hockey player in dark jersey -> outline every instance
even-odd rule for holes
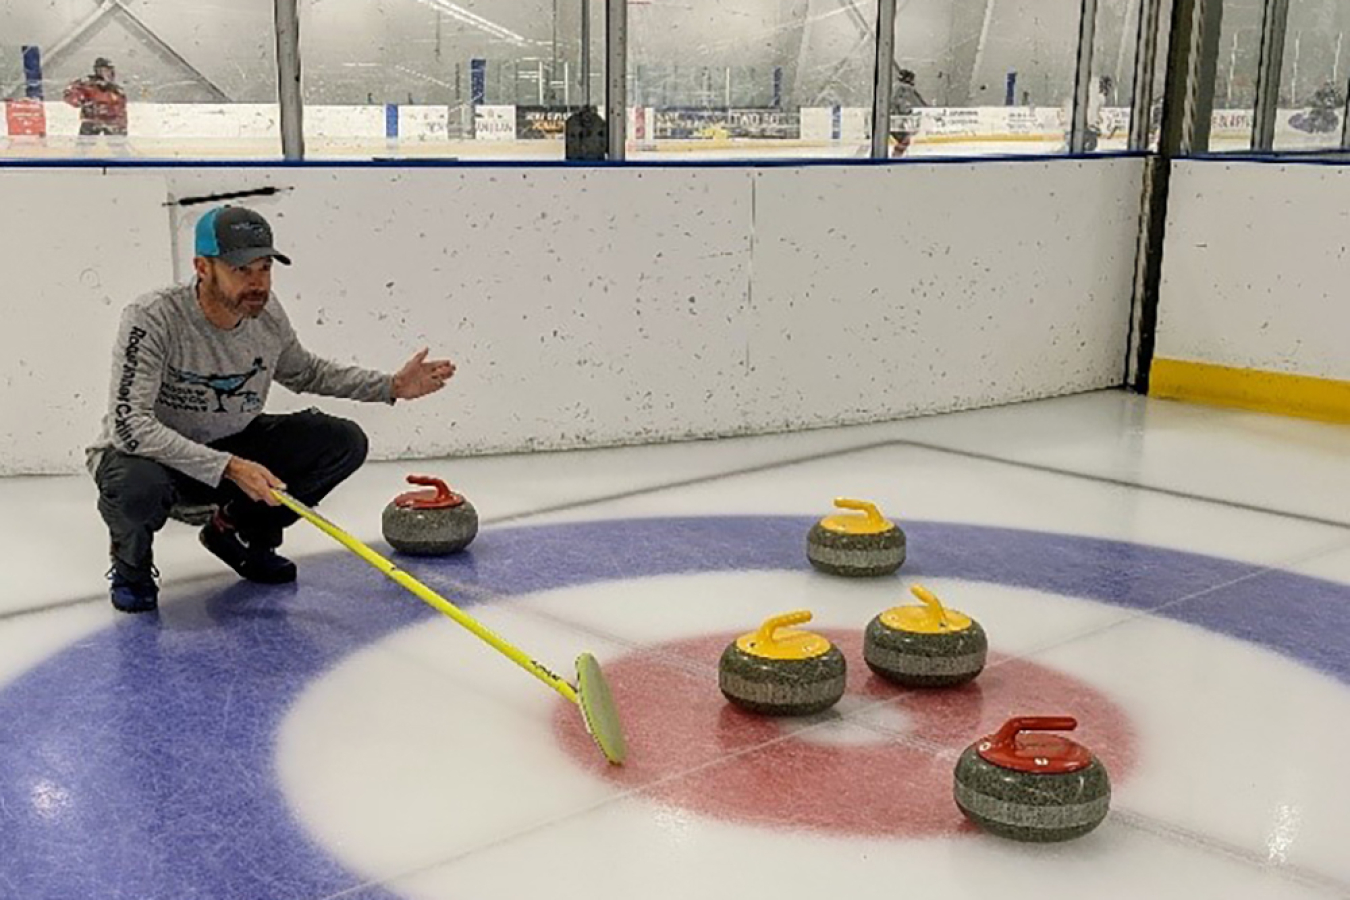
[[[1317,90],[1311,99],[1310,106],[1307,112],[1300,112],[1291,117],[1290,125],[1296,129],[1311,134],[1324,134],[1336,132],[1341,126],[1340,116],[1345,107],[1345,99],[1336,84],[1328,81]]]
[[[900,69],[896,76],[891,102],[889,127],[891,156],[897,158],[905,156],[911,146],[913,135],[919,128],[919,109],[929,107],[928,103],[917,90],[915,73],[908,69]]]
[[[1115,89],[1114,79],[1110,76],[1100,76],[1093,85],[1088,97],[1088,107],[1086,115],[1083,151],[1087,153],[1097,152],[1101,139],[1114,137],[1121,126],[1115,119],[1108,105]],[[1061,120],[1065,125],[1064,142],[1059,152],[1069,152],[1071,145],[1071,126],[1073,118],[1075,97],[1070,94],[1061,110]]]

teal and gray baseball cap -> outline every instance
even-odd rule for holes
[[[195,252],[198,257],[218,258],[232,266],[243,267],[259,259],[270,257],[285,265],[291,265],[290,258],[274,249],[272,229],[263,216],[247,208],[226,206],[210,210],[198,221],[195,240]]]

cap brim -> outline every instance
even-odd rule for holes
[[[285,265],[291,265],[291,259],[272,248],[247,248],[223,254],[219,258],[228,264],[235,267],[243,267],[263,258],[271,258]]]

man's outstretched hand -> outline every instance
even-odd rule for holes
[[[280,503],[272,493],[273,489],[285,490],[286,485],[265,467],[257,463],[232,456],[227,464],[224,474],[225,478],[235,483],[248,498],[276,507]]]
[[[424,348],[411,358],[393,378],[392,392],[394,399],[405,400],[416,399],[439,391],[455,373],[456,366],[448,360],[426,360],[430,349]]]

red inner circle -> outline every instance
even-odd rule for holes
[[[1017,715],[1073,715],[1080,723],[1072,739],[1088,748],[1103,762],[1116,784],[1127,778],[1135,762],[1135,740],[1127,715],[1108,696],[1076,678],[1035,663],[991,653],[987,667],[975,681],[957,689],[929,690],[904,689],[873,675],[862,661],[862,631],[820,631],[845,653],[849,666],[847,694],[838,709],[880,703],[891,716],[872,726],[868,714],[849,715],[850,733],[867,739],[855,744],[816,742],[795,732],[838,717],[837,710],[807,719],[776,719],[751,715],[727,703],[717,687],[717,660],[736,634],[710,635],[649,647],[604,664],[630,746],[625,766],[610,767],[594,746],[574,705],[560,701],[555,711],[554,728],[565,749],[583,767],[627,789],[648,786],[642,797],[724,820],[845,835],[911,838],[958,834],[970,830],[952,799],[954,765],[961,752]],[[903,726],[889,724],[896,711],[903,716]]]

